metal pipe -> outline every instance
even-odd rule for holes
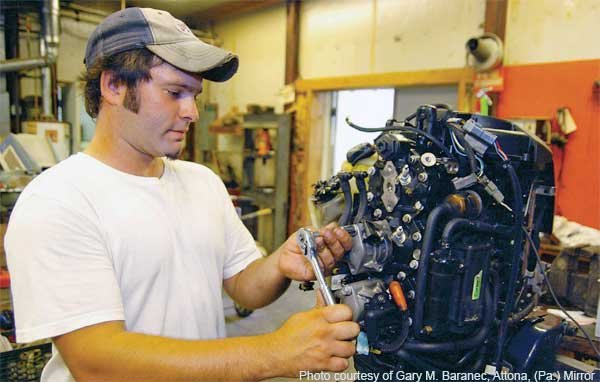
[[[9,72],[16,72],[16,71],[32,69],[47,66],[49,62],[46,57],[36,57],[38,58],[20,59],[11,59],[3,61],[0,61],[0,73]]]
[[[50,66],[56,63],[60,38],[59,25],[59,0],[44,0],[41,10],[41,27],[42,39],[40,42],[40,57],[27,59],[17,59],[0,61],[0,72],[11,72],[42,67],[42,86],[43,116],[53,117],[52,71]]]
[[[42,99],[42,116],[47,117],[52,117],[52,85],[51,72],[49,64],[41,68]],[[41,39],[40,44],[40,54],[44,57],[50,57],[45,53],[47,53],[45,41]]]
[[[42,7],[41,16],[41,25],[43,40],[46,46],[46,54],[52,56],[54,62],[58,52],[58,48],[60,40],[59,6],[59,0],[45,0]]]
[[[50,65],[55,64],[58,53],[58,47],[60,39],[59,30],[59,0],[44,0],[41,11],[41,23],[42,39],[40,42],[40,56],[47,57],[49,64],[41,69],[42,94],[42,116],[51,118],[54,117],[52,82],[52,72]]]
[[[21,88],[19,78],[17,73],[8,73],[6,76],[6,89],[8,90],[10,99],[10,106],[11,124],[10,131],[14,133],[18,133],[21,125],[20,119],[21,113],[20,103],[21,93]],[[18,14],[17,9],[15,9],[5,11],[5,38],[6,56],[2,58],[11,59],[19,58],[19,37]]]

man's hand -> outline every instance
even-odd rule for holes
[[[346,231],[339,227],[335,223],[331,223],[324,228],[320,230],[320,236],[316,238],[319,259],[325,274],[329,274],[335,263],[341,259],[345,252],[351,249],[352,245],[352,238]],[[305,281],[314,280],[315,276],[312,267],[309,262],[305,257],[296,240],[296,233],[294,233],[288,239],[280,248],[282,252],[279,258],[279,268],[282,274],[291,279],[298,281]]]
[[[348,360],[355,352],[355,345],[352,341],[359,333],[360,329],[359,325],[351,321],[352,317],[352,312],[348,306],[339,304],[325,307],[317,308],[304,312],[298,313],[290,317],[279,330],[267,335],[272,342],[272,348],[280,350],[276,353],[279,358],[275,364],[280,368],[280,373],[285,376],[297,377],[300,371],[342,371],[348,368]]]

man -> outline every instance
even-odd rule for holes
[[[225,338],[221,288],[243,306],[256,309],[273,301],[284,292],[291,280],[307,280],[315,277],[292,236],[269,257],[261,258],[252,239],[236,215],[222,182],[204,166],[176,160],[189,124],[199,118],[194,97],[202,91],[202,80],[225,81],[237,71],[237,56],[199,41],[183,23],[162,10],[129,8],[107,17],[91,35],[86,51],[86,108],[97,120],[95,136],[85,152],[70,157],[37,177],[23,192],[13,212],[5,240],[12,279],[18,341],[26,342],[51,336],[56,351],[43,373],[42,381],[141,381],[256,380],[277,376],[295,376],[302,370],[344,370],[354,350],[351,341],[359,332],[347,306],[337,305],[295,314],[276,332],[253,337]],[[350,236],[338,227],[322,230],[319,255],[326,271],[352,246]]]

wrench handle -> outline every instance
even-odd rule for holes
[[[324,275],[322,273],[316,256],[310,256],[310,261],[313,267],[314,272],[319,285],[320,290],[327,306],[336,304],[331,291],[325,281]]]

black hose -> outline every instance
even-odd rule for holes
[[[413,326],[416,331],[417,336],[423,327],[424,305],[425,303],[429,258],[433,249],[433,244],[436,227],[440,219],[453,212],[454,208],[449,203],[445,202],[431,210],[427,220],[423,238],[423,242],[419,264],[415,292],[416,299],[414,311],[414,321]]]
[[[511,261],[511,271],[507,286],[506,298],[499,327],[496,357],[495,362],[496,367],[500,367],[503,354],[503,349],[506,339],[509,322],[509,318],[514,302],[516,282],[520,268],[519,261],[521,256],[523,241],[523,232],[521,228],[523,224],[523,211],[522,190],[516,173],[511,163],[507,161],[504,166],[508,172],[513,194],[513,203],[514,223],[515,227],[513,253]]]
[[[508,325],[511,326],[519,322],[529,314],[538,305],[539,301],[539,294],[535,294],[532,299],[530,303],[524,308],[520,311],[510,316],[508,320]]]
[[[359,131],[366,132],[374,132],[397,131],[404,131],[409,132],[420,135],[425,137],[433,143],[448,157],[454,159],[454,156],[445,145],[444,145],[437,139],[430,134],[422,130],[413,127],[409,127],[405,125],[401,126],[390,126],[374,128],[366,128],[353,124],[347,116],[345,120],[349,126]]]
[[[495,300],[497,302],[497,296],[492,296],[490,288],[486,288],[485,297],[485,307],[482,327],[478,330],[476,334],[466,339],[436,343],[423,342],[416,340],[409,340],[404,343],[403,350],[429,353],[442,352],[446,353],[451,352],[457,352],[481,346],[488,337],[491,328],[495,318],[496,310]],[[499,288],[494,285],[494,292],[497,293]],[[499,283],[496,279],[495,284]]]
[[[359,203],[356,215],[354,219],[354,223],[358,223],[359,221],[363,219],[366,212],[367,206],[367,194],[365,180],[367,173],[365,172],[355,172],[354,175],[358,191],[359,197]]]
[[[338,226],[344,226],[349,224],[352,216],[353,200],[351,191],[349,181],[352,176],[353,175],[349,173],[343,172],[336,175],[340,181],[340,186],[343,192],[344,198],[344,209],[343,213],[338,222]]]
[[[475,220],[471,220],[464,218],[454,218],[447,223],[442,234],[442,246],[449,244],[451,238],[458,229],[491,233],[506,237],[512,234],[514,229],[508,226],[497,224],[490,224]]]

